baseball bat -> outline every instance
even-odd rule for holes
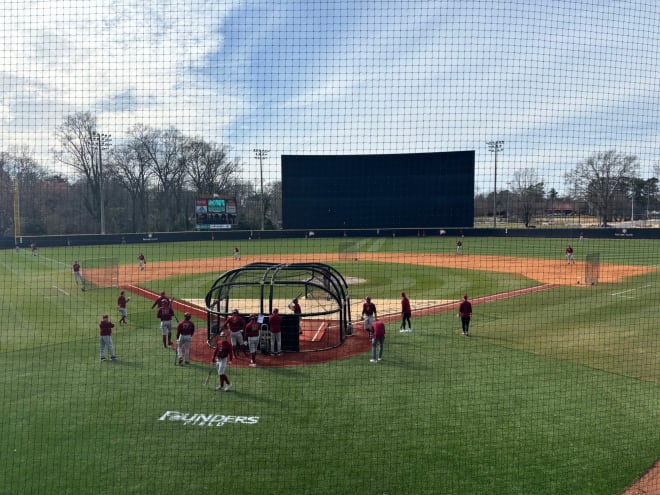
[[[211,375],[213,371],[213,368],[211,368],[208,373],[203,383],[204,385],[208,385],[208,384],[210,380]]]

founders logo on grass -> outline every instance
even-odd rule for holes
[[[253,416],[236,416],[217,414],[204,414],[198,413],[192,414],[175,411],[166,411],[159,419],[159,421],[165,421],[180,422],[185,425],[202,426],[214,426],[218,427],[227,424],[245,424],[251,425],[259,423],[259,417]]]

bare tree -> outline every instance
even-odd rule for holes
[[[138,160],[145,162],[157,181],[156,197],[158,210],[158,215],[156,228],[170,231],[176,228],[185,228],[187,224],[185,208],[181,208],[181,200],[185,175],[185,162],[182,158],[183,137],[177,129],[171,128],[164,130],[155,129],[147,126],[139,125],[130,130],[130,135],[133,141]]]
[[[610,218],[612,204],[618,192],[622,190],[629,183],[630,179],[637,176],[638,169],[637,156],[619,154],[614,149],[606,152],[597,153],[588,158],[574,169],[566,174],[566,180],[572,188],[575,195],[584,199],[589,205],[595,209],[601,224],[606,226]]]
[[[95,144],[94,137],[97,126],[96,117],[89,112],[78,112],[65,118],[63,123],[57,128],[56,134],[63,149],[55,151],[55,158],[60,162],[78,172],[84,180],[83,204],[93,218],[98,218],[101,207],[101,185],[102,181],[100,163],[97,157],[98,148]]]
[[[525,169],[514,172],[513,183],[513,191],[518,199],[517,203],[518,213],[522,222],[528,227],[542,202],[545,195],[544,190],[544,183],[540,181],[535,169]]]
[[[229,160],[227,147],[207,142],[199,138],[187,138],[184,143],[182,151],[183,165],[190,183],[197,194],[203,196],[210,196],[228,190],[240,168],[238,162]]]
[[[110,156],[111,173],[114,180],[124,188],[130,197],[131,202],[130,215],[131,230],[135,232],[146,230],[149,207],[149,183],[152,173],[146,161],[138,154],[139,146],[133,139],[124,145],[113,149]]]
[[[280,180],[275,182],[271,183],[266,187],[265,202],[266,217],[273,228],[281,228],[282,224],[282,184]]]
[[[14,190],[15,183],[10,174],[10,155],[3,151],[0,155],[0,236],[8,235],[12,234],[11,229],[13,226],[13,219],[14,210],[13,206]]]

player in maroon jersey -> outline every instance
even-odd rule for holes
[[[301,313],[302,313],[298,298],[294,298],[289,304],[288,306],[291,311],[296,315],[298,316],[298,320],[299,334],[303,334],[302,328],[300,323],[301,321]]]
[[[191,319],[191,313],[186,312],[184,315],[184,320],[177,325],[177,355],[179,364],[182,364],[185,358],[185,364],[190,364],[190,351],[191,343],[195,330],[195,326]]]
[[[238,309],[233,309],[231,316],[228,317],[224,325],[224,328],[229,330],[230,334],[234,357],[238,358],[239,356],[240,348],[244,345],[243,332],[246,324],[244,319],[239,314]]]
[[[367,296],[363,305],[362,312],[361,316],[364,321],[364,329],[370,334],[370,339],[373,331],[372,326],[373,322],[377,319],[377,312],[376,307],[369,296]]]
[[[468,300],[468,296],[466,293],[463,297],[463,300],[459,306],[459,311],[458,315],[461,320],[463,336],[469,337],[469,327],[471,319],[472,311],[472,305]]]
[[[269,322],[271,354],[274,355],[280,355],[282,352],[281,341],[282,343],[281,334],[282,317],[279,313],[278,308],[274,308],[272,313],[269,318]]]
[[[141,252],[138,257],[139,266],[139,270],[143,271],[146,267],[146,259],[143,253]]]
[[[217,370],[219,383],[215,390],[221,390],[228,391],[231,389],[232,385],[226,374],[226,365],[232,360],[233,350],[229,333],[225,336],[221,334],[224,338],[219,341],[212,357],[211,362],[215,364]]]
[[[167,298],[165,291],[161,291],[159,296],[154,302],[151,307],[152,309],[156,307],[159,307],[167,305],[167,306],[171,306],[171,300],[168,296]]]
[[[572,245],[568,244],[565,251],[566,253],[567,264],[574,264],[573,251]]]
[[[174,311],[170,304],[165,304],[160,306],[158,310],[157,315],[160,321],[160,326],[162,334],[162,343],[165,348],[172,345],[172,319],[174,316]]]
[[[127,323],[126,319],[127,315],[127,304],[130,300],[130,297],[127,298],[125,295],[125,291],[121,291],[117,301],[118,310],[121,317],[119,321],[119,325]]]
[[[400,332],[412,332],[411,323],[411,307],[410,302],[405,292],[401,292],[401,308],[402,318],[401,323]],[[406,329],[406,321],[408,325],[408,329]]]
[[[251,367],[256,367],[256,357],[260,334],[260,325],[257,321],[256,316],[257,315],[253,314],[249,316],[249,320],[245,328],[245,335],[247,339],[251,359],[250,364]]]
[[[383,322],[378,320],[375,320],[372,325],[373,330],[372,343],[372,357],[370,362],[375,363],[382,360],[383,353],[383,349],[385,334],[385,326]],[[379,345],[380,348],[378,358],[376,355],[376,350]]]
[[[85,282],[83,276],[82,277],[81,267],[78,261],[74,261],[72,268],[74,277],[74,281],[76,285],[76,286],[81,285],[81,289],[84,290],[85,288]]]
[[[110,321],[108,315],[103,315],[101,322],[99,323],[100,347],[100,358],[101,362],[106,361],[105,350],[106,346],[107,346],[111,361],[117,359],[111,335],[112,333],[112,329],[115,325]]]

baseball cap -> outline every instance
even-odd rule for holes
[[[279,313],[279,309],[278,308],[274,308],[273,311],[274,315],[275,314]]]
[[[232,313],[237,313],[240,311],[236,308],[235,307],[232,311]]]
[[[184,315],[184,316],[186,319],[190,319],[191,317],[191,313],[187,312]]]
[[[109,317],[106,313],[104,316],[103,314],[103,319],[108,319]]]
[[[465,299],[469,298],[468,297],[468,294],[464,294],[463,297]]]

